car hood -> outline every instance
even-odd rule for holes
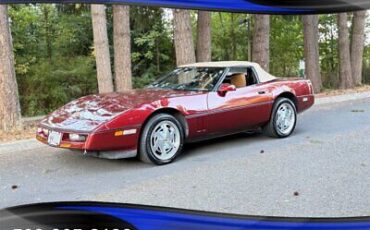
[[[112,119],[126,111],[133,108],[137,108],[165,98],[169,98],[197,94],[200,92],[181,91],[157,89],[143,89],[141,90],[133,90],[120,93],[112,93],[91,95],[80,98],[69,103],[50,114],[41,121],[41,125],[46,127],[85,133],[90,132],[102,124]]]

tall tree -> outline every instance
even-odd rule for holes
[[[254,27],[252,43],[253,43],[252,54],[252,60],[260,64],[262,68],[266,70],[267,72],[269,69],[269,44],[270,22],[270,16],[268,15],[255,15],[254,18]]]
[[[231,42],[230,47],[231,45],[230,49],[231,47],[232,60],[236,60],[236,39],[235,30],[235,26],[231,26],[230,30]],[[234,25],[235,25],[235,17],[234,13],[231,13],[231,24]],[[248,40],[249,42],[249,39]]]
[[[98,84],[99,92],[101,93],[114,92],[113,84],[111,66],[110,59],[109,44],[107,30],[106,12],[105,11],[106,8],[105,5],[100,5],[92,4],[91,7],[92,22],[93,26],[94,43],[96,59],[96,63]]]
[[[190,14],[188,10],[184,10],[174,9],[173,12],[174,17],[173,21],[174,25],[174,40],[176,56],[176,62],[177,66],[196,62],[195,61],[195,56],[191,25]]]
[[[339,71],[340,83],[340,87],[344,89],[346,88],[350,88],[354,86],[354,83],[352,77],[352,71],[350,57],[350,43],[349,38],[348,21],[348,17],[347,13],[339,13],[337,17],[338,29],[338,40],[339,44],[338,48],[339,56]]]
[[[315,93],[319,93],[321,90],[322,83],[320,71],[319,56],[319,35],[318,24],[319,20],[318,15],[306,15],[301,19],[303,20],[304,40],[304,47],[305,65],[306,75],[312,82]]]
[[[52,33],[52,28],[51,15],[53,7],[52,6],[48,4],[45,4],[40,6],[40,8],[43,15],[44,33],[46,43],[47,57],[50,64],[52,60],[52,37],[51,39]]]
[[[116,91],[121,92],[127,90],[132,89],[132,81],[131,58],[131,46],[130,23],[130,10],[129,6],[119,5],[113,5],[113,24],[114,34],[113,38],[114,46],[114,59],[115,81]]]
[[[352,77],[355,85],[361,85],[362,81],[362,77],[363,57],[364,48],[365,34],[365,27],[366,15],[367,11],[363,11],[359,11],[354,13],[353,18],[352,28],[351,51],[351,59]]]
[[[8,16],[8,12],[7,5],[0,5],[0,130],[7,131],[14,128],[19,128],[21,125],[21,116],[17,84],[16,79],[14,67],[14,61],[12,41],[9,24]]]
[[[211,61],[211,12],[203,11],[198,11],[197,28],[197,37],[196,52],[196,56],[197,62],[204,62]]]

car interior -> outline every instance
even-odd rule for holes
[[[224,83],[228,83],[234,85],[237,89],[239,88],[243,88],[249,86],[254,85],[258,83],[256,76],[252,68],[243,69],[239,68],[234,68],[236,69],[231,69],[229,73],[225,78],[223,82]]]

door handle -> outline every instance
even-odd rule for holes
[[[267,93],[264,91],[260,91],[257,93],[261,95]]]

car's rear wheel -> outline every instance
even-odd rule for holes
[[[181,153],[184,142],[184,133],[183,128],[180,122],[174,117],[168,114],[161,113],[154,116],[147,122],[142,132],[141,139],[140,138],[139,156],[142,161],[146,163],[153,163],[159,165],[166,164],[172,162]]]
[[[268,136],[282,138],[290,136],[293,132],[295,128],[297,120],[297,113],[295,104],[291,100],[287,98],[278,98],[274,104],[270,120],[268,124],[263,128],[265,134],[270,135]]]

